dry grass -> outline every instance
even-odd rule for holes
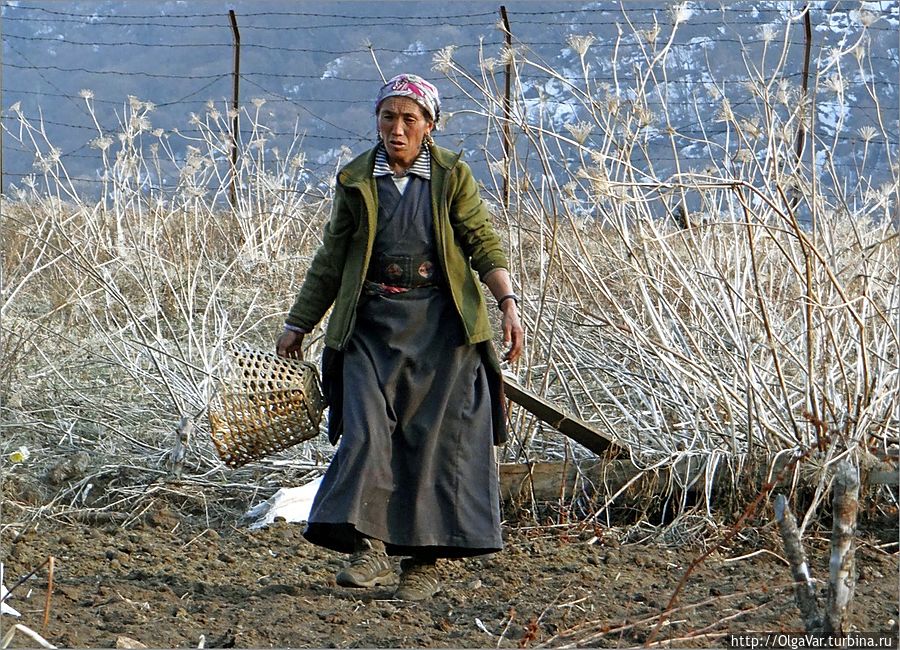
[[[897,230],[898,175],[879,187],[845,187],[827,162],[814,175],[808,161],[837,143],[813,140],[812,152],[796,161],[793,138],[807,105],[782,83],[777,67],[755,83],[756,114],[736,116],[723,93],[720,120],[728,125],[732,147],[710,142],[707,167],[658,175],[647,142],[648,127],[669,128],[664,97],[650,81],[663,76],[671,36],[648,44],[644,64],[614,87],[597,87],[584,63],[582,80],[559,75],[521,45],[505,54],[519,76],[530,69],[556,77],[584,121],[558,130],[542,116],[526,115],[523,89],[515,85],[511,122],[516,138],[510,158],[492,157],[486,191],[509,246],[529,337],[526,359],[516,370],[521,379],[628,446],[635,463],[646,468],[689,457],[713,474],[725,467],[736,474],[748,461],[828,440],[809,467],[820,498],[836,460],[851,454],[861,462],[897,443],[900,406],[900,237]],[[9,468],[8,476],[48,473],[79,449],[90,452],[90,468],[60,481],[49,505],[30,509],[35,515],[70,510],[137,513],[148,493],[136,475],[155,492],[204,500],[203,489],[217,487],[248,496],[320,469],[331,452],[323,442],[287,452],[277,473],[272,463],[226,473],[206,435],[205,416],[225,346],[234,340],[271,347],[326,220],[330,201],[309,182],[298,140],[285,155],[269,149],[258,109],[239,115],[254,131],[238,163],[237,210],[228,210],[228,117],[211,106],[192,121],[202,132],[183,161],[174,154],[173,135],[151,129],[152,106],[132,97],[119,134],[98,133],[92,142],[105,158],[102,200],[80,197],[41,128],[22,117],[9,136],[37,151],[37,171],[4,203],[0,351],[3,455],[25,443],[33,449],[28,465]],[[445,50],[435,63],[489,121],[485,151],[502,151],[499,137],[505,117],[496,62],[465,70]],[[584,455],[520,410],[513,410],[514,439],[504,451],[506,459],[570,458]],[[180,485],[165,484],[165,460],[181,417],[199,423]],[[164,193],[152,183],[166,173],[179,181]],[[501,207],[504,175],[513,189],[509,208]],[[586,53],[590,41],[569,44]]]

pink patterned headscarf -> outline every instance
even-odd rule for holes
[[[432,119],[436,126],[440,117],[440,102],[439,93],[436,87],[421,77],[413,74],[403,73],[392,78],[379,90],[375,105],[376,115],[380,105],[386,98],[394,96],[407,97],[413,100],[421,106]]]

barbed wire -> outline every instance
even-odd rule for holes
[[[106,70],[94,70],[86,68],[66,68],[54,65],[25,65],[13,63],[3,63],[7,67],[17,69],[38,71],[51,70],[62,72],[79,72],[85,74],[123,76],[145,76],[158,79],[185,80],[212,80],[211,83],[196,92],[199,92],[220,80],[232,78],[232,73],[228,72],[200,75],[187,75],[138,71]],[[260,71],[249,71],[241,73],[241,79],[250,81],[252,77],[266,77],[326,81],[330,80],[345,82],[373,84],[373,77],[348,77],[330,73],[316,74],[306,74]],[[518,75],[518,80],[562,79],[572,82],[580,83],[583,79],[583,75],[575,70],[569,73],[529,72]],[[669,78],[652,82],[651,86],[681,85],[700,86],[715,83],[712,79],[689,77]],[[896,88],[896,82],[885,79],[869,79],[859,84],[867,86]],[[624,76],[610,73],[601,75],[595,73],[590,77],[593,82],[608,82],[621,81]],[[786,79],[797,79],[803,76],[803,72],[796,71],[781,74],[779,78]],[[296,99],[288,101],[337,101],[354,103],[353,100],[340,99],[326,100],[311,98],[307,100]],[[753,80],[750,76],[723,80],[732,83],[739,83]],[[170,105],[178,102],[165,102],[156,105]],[[60,92],[59,97],[72,97]],[[21,91],[27,94],[39,94],[28,91]],[[900,59],[889,58],[899,63]]]
[[[219,30],[228,29],[228,25],[222,22],[201,24],[106,21],[95,23],[86,23],[78,19],[65,20],[61,19],[50,20],[39,18],[10,17],[6,19],[15,22],[43,22],[76,24],[80,26],[114,27],[147,27],[173,29],[212,29]],[[368,23],[362,22],[357,24],[337,23],[331,24],[267,25],[240,24],[240,31],[263,31],[268,32],[322,30],[331,29],[345,29],[349,27],[365,27]],[[495,28],[496,25],[479,22],[451,22],[440,22],[440,27],[472,27]],[[620,21],[579,21],[579,27],[616,26]],[[692,21],[688,24],[695,26],[728,26],[728,22],[714,21],[696,22]],[[865,29],[872,31],[892,32],[896,28],[871,25]],[[546,21],[514,21],[514,25],[536,25],[547,26]],[[652,22],[631,22],[636,25],[657,25]],[[764,42],[763,37],[744,42]]]
[[[156,21],[162,19],[224,18],[225,13],[157,14],[83,13],[20,5],[8,5],[9,9],[40,12],[55,16],[61,16],[75,20],[91,19],[86,25],[104,25],[105,19],[120,20],[140,20],[140,23],[123,23],[128,26],[154,25],[143,21]],[[384,20],[384,15],[347,14],[298,11],[267,11],[263,12],[241,12],[240,18],[278,17],[300,17],[308,19],[337,19],[345,22],[334,27],[344,27],[348,21],[369,24],[374,20]],[[547,20],[521,20],[521,16],[546,18],[550,16],[589,15],[600,13],[613,13],[618,18],[625,13],[621,5],[609,9],[576,7],[541,11],[511,10],[507,16],[519,18],[516,23],[547,25]],[[432,12],[424,16],[404,15],[404,22],[438,22],[446,26],[453,20],[490,17],[496,20],[499,16],[498,10],[443,15]],[[710,10],[701,10],[703,14],[718,16],[715,20],[700,20],[693,16],[681,22],[685,24],[701,25],[722,24],[726,22],[720,16],[729,13],[747,13],[745,7],[722,4]],[[755,14],[759,16],[771,14],[780,18],[794,19],[803,12],[786,12],[782,8],[768,7],[754,7]],[[668,13],[668,9],[654,2],[646,5],[630,4],[627,9],[632,13],[645,12]],[[651,18],[629,18],[630,24],[660,26],[660,22],[655,16]],[[896,28],[886,25],[880,26],[877,21],[867,26],[859,24],[858,29],[892,31]],[[841,2],[836,2],[830,7],[824,3],[813,10],[826,14],[836,11]],[[603,21],[579,21],[579,25],[614,25],[619,21],[611,18]],[[477,21],[453,26],[468,26],[485,22]],[[7,16],[9,20],[22,20],[26,17]],[[173,27],[195,27],[195,25],[172,24]],[[304,29],[316,25],[304,25]]]
[[[704,125],[697,121],[679,125],[672,125],[675,137],[698,138],[721,136],[734,131],[726,125]],[[304,128],[300,133],[293,131],[286,131],[265,127],[248,128],[238,129],[241,135],[263,132],[267,135],[277,137],[301,135],[305,138],[328,140],[346,140],[346,136],[327,135],[310,133]],[[863,138],[856,135],[845,135],[839,139],[842,144],[854,144],[865,142],[894,145],[900,144],[900,139],[895,133],[888,130],[884,132],[877,132],[873,137]],[[29,115],[22,113],[20,117],[14,118],[32,122],[42,121],[44,124],[74,129],[97,131],[96,125],[88,125],[50,120],[38,115]],[[484,129],[472,131],[463,131],[446,128],[438,133],[446,138],[484,136]],[[168,131],[181,135],[205,133],[200,128],[169,128]],[[371,136],[343,129],[341,129],[359,141],[371,140]],[[120,123],[113,127],[104,128],[104,134],[114,133],[116,128],[122,128]],[[325,121],[324,117],[314,113],[310,115],[315,119]],[[693,106],[688,102],[675,102],[679,106]],[[272,92],[251,81],[250,83],[267,92]],[[2,119],[8,121],[15,119],[10,115],[5,115]],[[733,104],[732,109],[738,108],[740,104]],[[371,104],[370,100],[360,103]]]
[[[14,5],[9,8],[20,10],[37,11],[54,15],[73,17],[98,19],[107,17],[112,18],[124,18],[146,20],[151,20],[159,18],[209,18],[214,17],[221,18],[225,14],[221,12],[213,13],[177,14],[104,14],[95,12],[85,13],[47,9],[43,7],[31,7],[23,5]],[[384,19],[384,15],[341,14],[299,11],[269,11],[267,12],[241,12],[241,17],[276,17],[295,16],[349,20],[363,20]],[[426,16],[404,16],[404,20],[411,20],[434,21],[437,17],[442,20],[491,16],[497,17],[499,11],[495,9],[490,11],[474,12],[458,14],[440,15],[430,14]]]
[[[135,41],[102,42],[92,41],[80,41],[68,39],[62,39],[46,36],[27,36],[15,35],[7,33],[4,38],[25,41],[48,41],[58,45],[68,45],[89,47],[93,48],[106,47],[174,48],[232,48],[233,44],[230,40],[213,43],[151,43]],[[370,50],[365,47],[353,49],[331,50],[319,48],[302,48],[250,43],[242,43],[242,48],[277,52],[298,53],[310,53],[334,55],[367,54]],[[487,45],[503,45],[500,40],[493,42],[487,42],[456,44],[452,47],[458,49],[478,48]],[[377,47],[376,51],[401,54],[410,52],[410,48],[389,48]],[[435,53],[444,48],[424,48],[415,50],[416,54]]]
[[[79,26],[100,28],[109,26],[122,27],[144,27],[173,29],[203,29],[230,30],[230,24],[221,20],[224,16],[227,20],[227,14],[216,14],[220,21],[215,23],[179,23],[107,21],[92,23],[85,23],[83,19],[54,19],[23,17],[10,17],[11,22],[31,22],[69,24],[75,24]],[[371,25],[371,19],[350,25],[346,22],[329,24],[267,25],[255,25],[242,22],[239,28],[241,32],[248,31],[263,31],[270,32],[310,30],[343,29],[350,27],[366,27]],[[492,27],[488,23],[480,22],[466,22],[442,21],[439,26],[446,27]],[[247,14],[237,16],[242,20]]]
[[[57,45],[66,45],[95,48],[106,47],[168,48],[233,48],[233,41],[178,43],[127,41],[102,42],[94,41],[81,41],[48,36],[26,36],[7,33],[4,38],[21,41],[52,42]],[[282,46],[246,42],[241,44],[242,48],[274,52],[323,54],[341,56],[370,53],[370,47],[364,47],[336,50]],[[710,44],[756,45],[770,42],[768,38],[733,38],[720,36],[700,41],[692,39],[688,42],[676,42],[671,45],[672,49],[689,48],[703,48]],[[376,52],[384,53],[418,55],[433,54],[442,51],[446,47],[422,48],[393,48],[372,46]],[[451,46],[455,51],[491,47],[503,48],[506,44],[498,38],[497,40],[485,40],[469,43],[455,43]],[[516,44],[527,48],[544,47],[558,47],[562,49],[571,49],[567,42],[553,41],[520,41]],[[885,55],[868,53],[867,58],[878,61],[900,62],[900,55]],[[644,48],[647,44],[623,41],[615,44],[618,49]],[[603,42],[599,40],[596,46],[602,48]]]
[[[272,129],[264,129],[245,127],[238,131],[244,143],[252,136],[258,136],[278,138],[293,137],[304,140],[316,140],[346,143],[354,143],[373,142],[373,136],[362,134],[349,134],[343,136],[311,133],[306,129],[291,131]],[[711,138],[728,134],[730,129],[722,127],[717,129],[676,129],[675,137],[690,142],[682,146],[721,146]],[[900,139],[889,135],[878,134],[868,139],[857,135],[850,135],[839,138],[841,145],[856,146],[867,143],[872,146],[895,146],[900,144]],[[485,134],[484,129],[471,131],[447,131],[440,134],[443,139],[464,141],[474,138],[483,138]],[[173,128],[162,135],[174,135],[182,137],[203,137],[209,131],[196,128]],[[62,123],[44,120],[45,124],[75,129],[96,131],[96,127]],[[89,155],[77,156],[73,153],[92,145],[89,141],[72,152],[62,152],[61,157],[94,157]],[[32,150],[18,148],[19,151],[32,152]],[[112,133],[111,128],[104,133]],[[659,137],[668,137],[661,133]]]
[[[89,29],[102,26],[195,29],[215,28],[221,33],[223,41],[190,43],[170,41],[150,42],[132,37],[120,40],[81,40],[45,35],[5,34],[4,43],[20,61],[4,62],[4,67],[37,75],[53,92],[5,87],[6,96],[51,97],[65,100],[77,106],[79,112],[91,118],[92,126],[39,117],[30,118],[55,127],[98,132],[81,92],[76,96],[61,89],[58,72],[77,77],[109,75],[123,77],[139,77],[182,82],[199,81],[203,83],[178,95],[178,99],[154,103],[156,109],[223,102],[229,109],[224,91],[220,99],[194,98],[233,77],[231,72],[186,74],[108,69],[93,69],[89,66],[69,67],[52,63],[36,65],[14,45],[32,42],[76,47],[165,49],[206,48],[231,49],[230,26],[225,13],[172,14],[148,14],[88,13],[19,5],[5,5],[4,21],[73,24]],[[355,90],[329,97],[297,94],[306,81],[336,82],[334,88],[346,88],[348,84],[374,84],[373,76],[358,77],[346,73],[340,74],[327,69],[321,74],[305,74],[301,72],[244,70],[240,76],[241,83],[262,92],[265,100],[292,108],[319,128],[305,127],[291,131],[265,129],[267,138],[294,137],[325,142],[359,143],[372,141],[371,136],[339,124],[332,111],[314,110],[306,104],[353,106],[371,105],[371,99],[354,99]],[[252,22],[241,25],[240,30],[285,30],[368,27],[372,20],[382,17],[298,11],[267,11],[239,14],[239,19]],[[403,17],[418,30],[450,26],[482,28],[497,36],[453,45],[456,50],[505,48],[498,23],[499,11],[492,11]],[[622,25],[624,8],[618,6],[608,9],[575,9],[509,12],[514,32],[516,25],[569,26],[545,19],[553,15],[568,20],[578,17],[575,27],[582,32],[592,27]],[[337,50],[243,41],[242,48],[274,53],[303,53],[342,57],[372,53],[428,55],[445,49],[422,47],[423,36],[407,48],[355,47]],[[676,138],[696,138],[698,143],[720,146],[705,140],[729,133],[727,127],[705,127],[696,120],[674,127]],[[556,79],[571,82],[577,86],[584,79],[580,72],[553,73],[533,71],[518,77],[520,83],[533,86],[535,95],[542,83]],[[711,25],[731,27],[728,16],[747,9],[725,6],[704,14],[693,15],[685,24],[699,27]],[[708,41],[674,42],[672,48],[702,49],[706,43],[747,46],[768,42],[764,37],[737,38],[717,34]],[[862,142],[893,146],[898,145],[896,132],[879,130],[875,138],[864,138],[850,134],[841,137],[841,144],[856,145]],[[529,41],[513,36],[515,47],[529,49],[548,48],[572,49],[567,37],[575,34],[571,31],[561,34],[559,41]],[[683,86],[688,89],[699,88],[724,81],[687,76],[654,82],[651,87]],[[441,134],[448,139],[463,143],[486,136],[486,131],[445,130]],[[770,15],[783,22],[798,15],[778,8],[756,8],[758,17]],[[865,53],[868,60],[898,64],[897,50],[892,49],[882,53]],[[667,107],[715,106],[714,101],[700,101],[695,97],[690,101],[668,100]],[[632,25],[651,25],[666,29],[666,22],[654,16],[646,19],[628,17]],[[869,88],[896,88],[895,80],[876,78],[862,81]],[[577,108],[579,102],[532,96],[527,101],[541,101],[551,107],[569,104]],[[879,108],[876,99],[868,98],[871,103],[865,105],[854,99],[853,109],[864,115]],[[202,137],[204,130],[192,128],[171,128],[167,132],[189,137]],[[644,6],[628,4],[628,13],[653,10],[663,14],[664,9],[655,3]],[[591,84],[617,81],[613,74],[592,71]],[[63,157],[96,159],[100,154],[79,153],[91,145],[86,143]],[[619,49],[653,47],[648,43],[622,41],[615,43]],[[294,92],[279,91],[270,87],[271,81],[294,84]],[[466,103],[471,97],[462,93],[444,96],[444,101]],[[876,23],[865,28],[874,31],[893,30],[880,17]],[[91,97],[90,101],[107,105],[124,105],[126,101]],[[723,80],[732,85],[753,81],[748,74]],[[277,26],[251,24],[258,18],[279,18]],[[780,79],[795,80],[802,77],[800,70],[781,74]],[[680,160],[709,162],[709,156],[686,156]],[[123,128],[121,122],[111,127],[101,125],[101,131],[108,133]],[[593,46],[600,57],[605,43],[598,38]],[[286,18],[296,18],[304,24],[286,26]],[[754,100],[750,99],[732,103],[734,109]],[[198,24],[194,20],[218,19],[216,23]],[[338,20],[342,23],[315,24],[323,20]],[[40,17],[21,15],[30,11],[39,13]],[[250,132],[243,128],[239,135],[246,138]],[[313,132],[322,128],[328,131],[327,135]],[[851,164],[837,165],[842,168],[855,169]],[[822,4],[815,11],[826,11]],[[675,162],[662,156],[658,160]],[[177,19],[190,22],[170,22]]]
[[[348,105],[372,105],[371,99],[349,99],[345,97],[278,96],[272,91],[267,91],[271,95],[264,98],[267,103],[285,103],[294,104],[299,102],[312,103],[338,103]],[[226,102],[230,105],[231,100],[223,96],[217,99],[208,98],[200,99],[188,99],[194,95],[199,94],[213,85],[220,80],[217,79],[193,91],[177,100],[154,102],[155,108],[163,108],[178,105],[206,105]],[[12,87],[5,87],[3,92],[14,95],[63,98],[84,101],[84,96],[80,94],[53,93]],[[97,104],[120,105],[126,104],[128,100],[118,99],[111,99],[96,97],[92,90],[90,102]],[[466,99],[465,95],[455,94],[441,95],[443,102],[451,102],[461,99]],[[252,80],[246,75],[241,75],[241,80],[253,85]]]
[[[293,105],[301,103],[309,103],[355,105],[371,107],[372,99],[361,99],[355,100],[342,97],[291,97],[280,94],[255,82],[251,79],[241,77],[246,83],[262,91],[266,96],[248,100],[252,105],[253,99],[264,99],[266,103],[273,103]],[[223,96],[216,100],[208,98],[192,100],[187,98],[193,95],[199,94],[213,85],[214,81],[199,88],[176,100],[154,103],[156,109],[182,105],[200,105],[213,108],[220,107],[225,110],[231,109],[231,101]],[[84,96],[40,91],[34,91],[17,88],[4,88],[5,92],[12,94],[62,98],[84,102]],[[682,133],[702,133],[701,122],[695,120],[672,127]],[[128,103],[128,99],[106,99],[95,97],[93,93],[89,101],[93,104],[100,104],[114,106],[122,106]],[[856,102],[854,110],[864,113],[878,109],[878,105],[870,98],[865,98],[869,103]],[[732,110],[737,111],[753,103],[753,98],[730,103]],[[693,108],[695,102],[669,100],[667,106]],[[464,95],[445,95],[442,99],[447,103],[468,98]],[[890,129],[884,129],[891,144],[896,144],[897,132]],[[710,101],[704,105],[718,107],[718,103]],[[551,100],[543,100],[552,105],[561,103]],[[2,117],[7,121],[13,117],[8,114]],[[248,101],[244,101],[241,105],[246,109]],[[68,126],[64,122],[59,125]]]
[[[173,79],[195,80],[200,79],[219,79],[229,77],[231,73],[222,73],[202,75],[185,75],[166,73],[156,73],[140,71],[98,70],[93,70],[81,67],[67,68],[54,65],[34,66],[36,65],[23,65],[4,61],[3,65],[10,68],[32,70],[55,70],[61,72],[77,72],[86,74],[103,75],[130,76],[145,76],[154,78]],[[319,78],[314,75],[313,78]]]
[[[44,76],[41,72],[42,68],[33,65],[26,55],[25,55],[11,44],[4,44],[9,47],[13,52],[19,56],[29,64],[28,68],[34,69],[39,77],[52,88],[59,92],[63,92],[58,86]],[[87,114],[86,108],[73,100],[68,100],[81,112]],[[3,62],[5,66],[10,66],[11,64]]]

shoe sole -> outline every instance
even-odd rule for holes
[[[433,597],[442,591],[442,589],[439,585],[434,591],[429,594],[423,594],[417,597],[403,597],[399,592],[395,592],[394,598],[406,602],[419,602],[427,600]]]
[[[390,585],[395,584],[396,580],[396,575],[392,573],[385,573],[387,574],[378,575],[367,581],[357,581],[348,576],[337,575],[336,581],[339,586],[349,588],[368,588],[377,586]]]

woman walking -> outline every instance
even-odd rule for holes
[[[375,103],[378,143],[339,171],[330,221],[275,347],[280,356],[298,356],[304,338],[332,307],[325,335],[322,385],[329,403],[329,438],[339,445],[312,506],[305,538],[314,543],[350,555],[350,564],[336,576],[339,586],[369,587],[397,581],[389,556],[403,556],[397,599],[424,600],[441,590],[436,560],[492,553],[501,549],[498,483],[493,446],[506,440],[499,362],[491,344],[492,333],[480,281],[486,284],[501,312],[505,359],[515,361],[521,354],[524,338],[505,255],[469,167],[455,153],[434,144],[431,134],[440,117],[440,95],[433,85],[413,74],[400,74],[379,90]]]

